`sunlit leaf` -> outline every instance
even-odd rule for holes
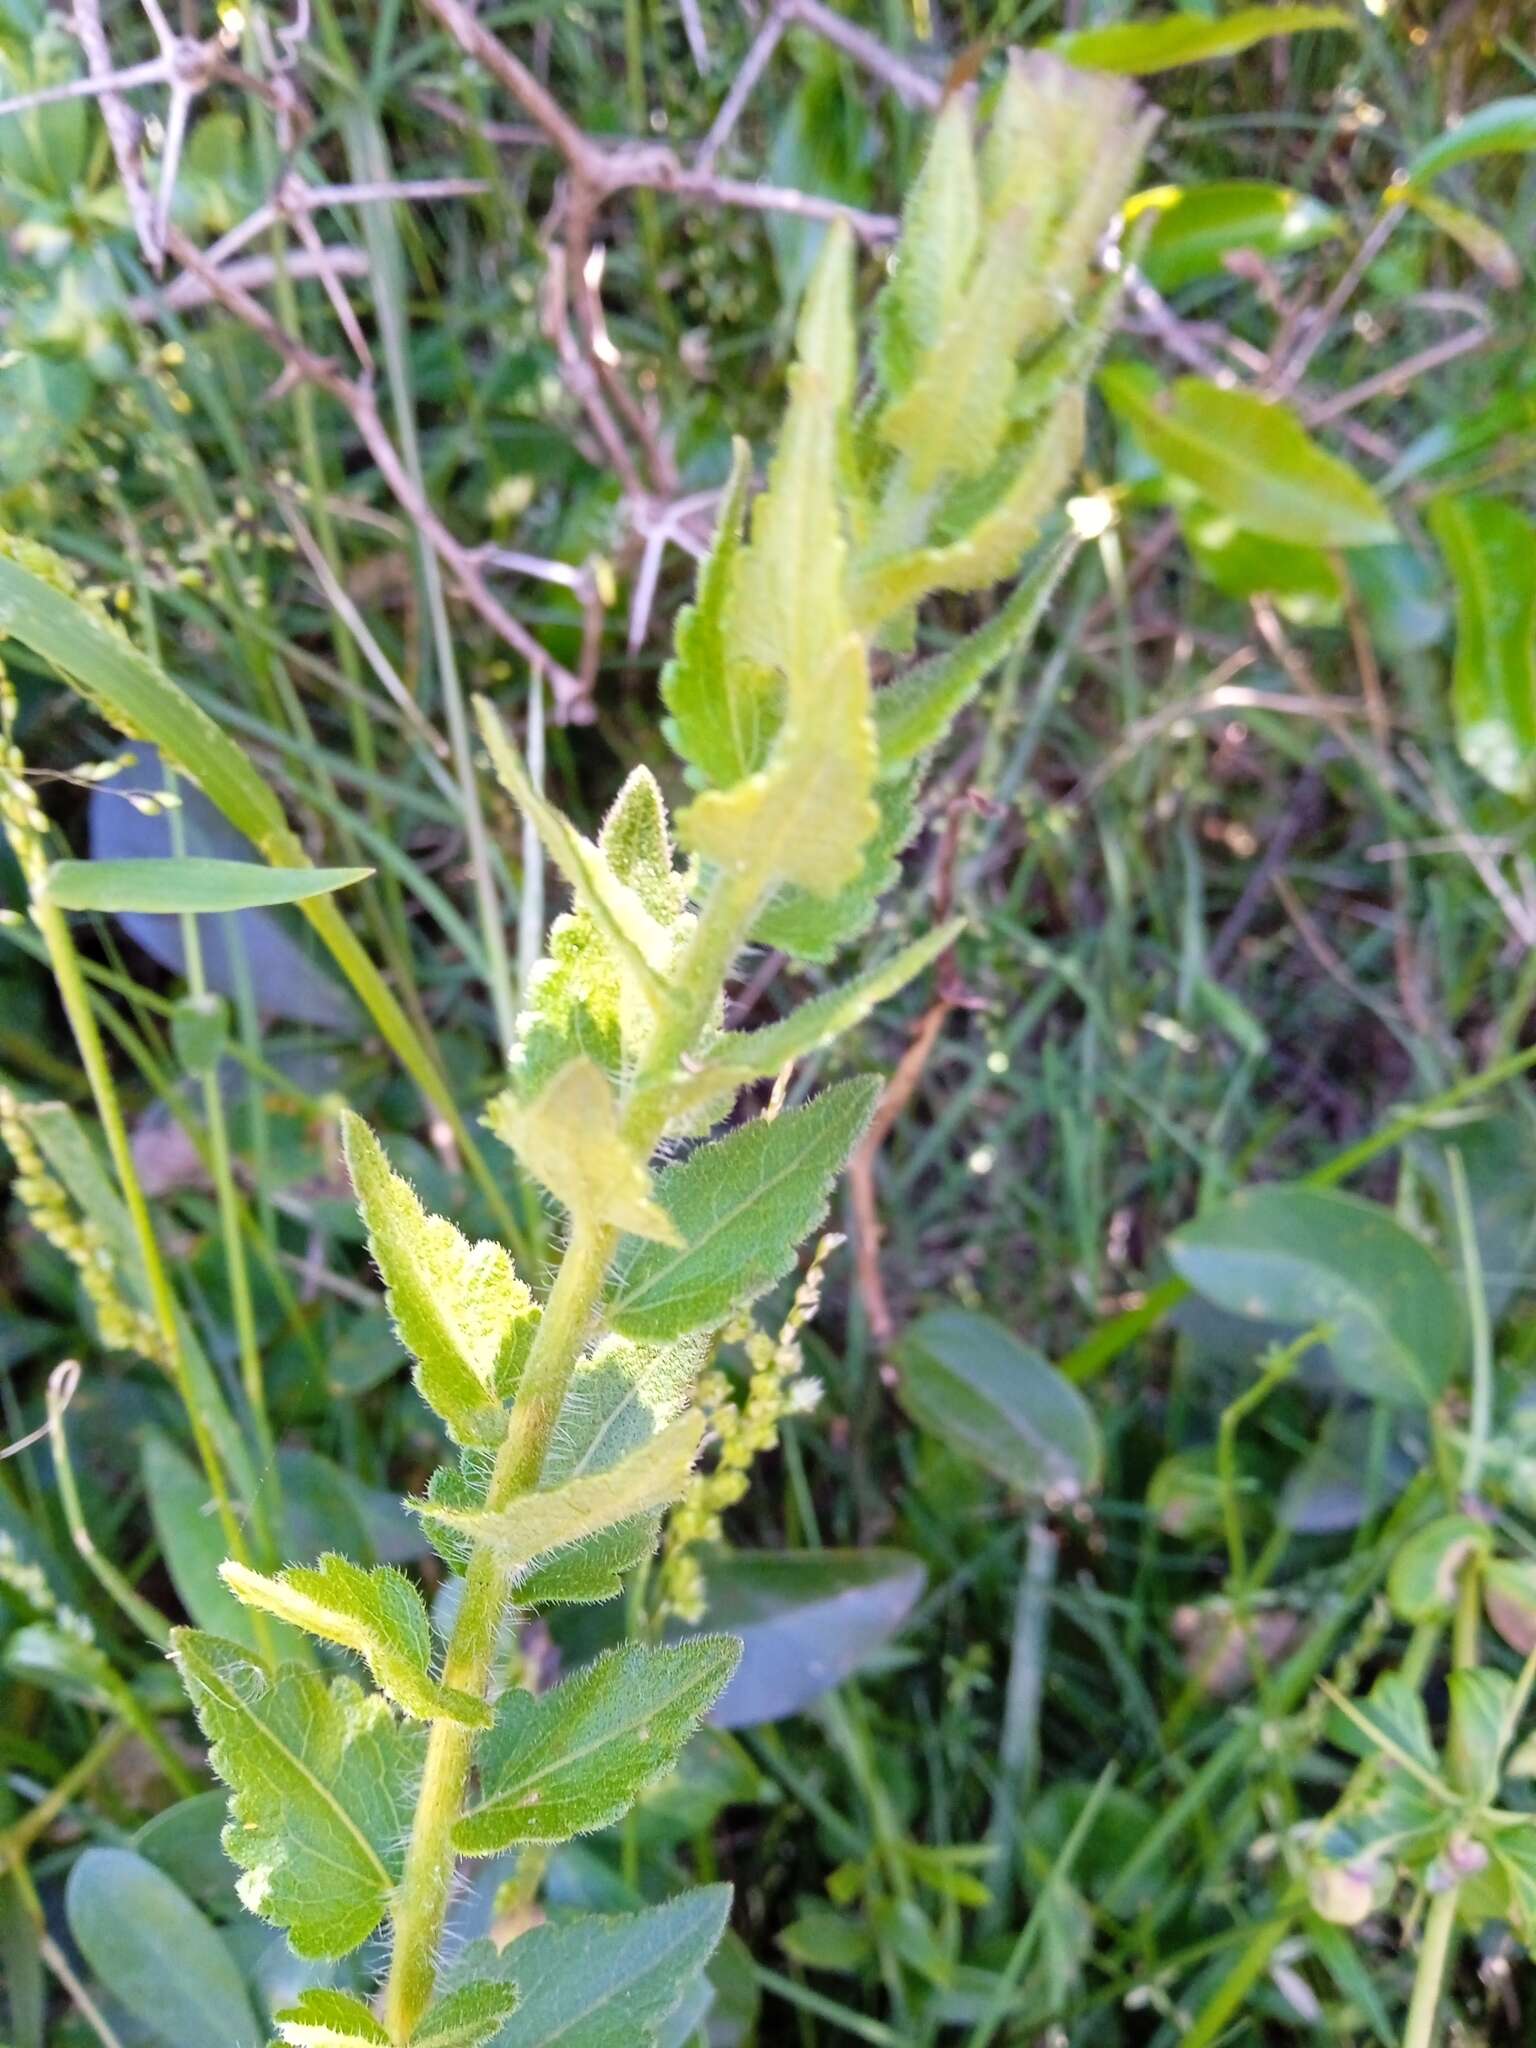
[[[1334,6],[1298,5],[1247,6],[1217,17],[1186,11],[1157,19],[1082,30],[1056,37],[1050,47],[1084,69],[1145,76],[1180,66],[1235,55],[1262,41],[1312,30],[1355,30],[1356,22],[1347,10]]]
[[[297,902],[348,887],[368,878],[374,871],[368,868],[270,868],[259,863],[184,856],[170,859],[66,860],[54,862],[48,871],[47,886],[50,898],[65,910],[116,913],[211,913]]]

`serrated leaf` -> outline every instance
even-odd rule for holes
[[[955,917],[853,980],[802,1003],[777,1022],[750,1032],[725,1032],[712,1041],[700,1059],[697,1072],[673,1092],[680,1107],[743,1087],[755,1079],[775,1075],[786,1065],[834,1042],[916,977],[955,942],[965,928],[965,919]]]
[[[1529,800],[1536,795],[1536,523],[1516,504],[1471,495],[1437,499],[1429,509],[1429,524],[1457,587],[1456,646],[1451,695],[1459,750],[1469,765],[1503,793]]]
[[[799,1244],[825,1215],[831,1185],[871,1117],[880,1088],[877,1078],[869,1077],[826,1089],[801,1108],[754,1122],[704,1146],[657,1177],[657,1199],[671,1218],[679,1241],[674,1249],[626,1239],[616,1254],[608,1313],[613,1329],[630,1336],[659,1343],[719,1323],[735,1308],[763,1293],[789,1270]]]
[[[387,1911],[399,1877],[425,1751],[426,1730],[398,1723],[383,1700],[346,1679],[331,1680],[290,1666],[273,1677],[239,1646],[193,1630],[176,1630],[171,1649],[210,1749],[211,1765],[231,1790],[231,1822],[225,1833],[226,1852],[243,1871],[240,1894],[248,1909],[284,1928],[297,1954],[314,1958],[338,1958],[365,1941]]]
[[[905,390],[917,361],[934,347],[955,314],[976,252],[980,229],[980,202],[968,100],[964,94],[950,95],[934,123],[924,162],[904,204],[897,266],[876,307],[877,349],[883,380],[893,394]]]
[[[1031,1499],[1074,1498],[1096,1485],[1102,1473],[1103,1446],[1092,1411],[1073,1384],[993,1318],[963,1309],[931,1311],[910,1327],[902,1342],[899,1392],[902,1404],[919,1424]]]
[[[681,1494],[698,1453],[704,1427],[702,1414],[691,1409],[605,1472],[588,1474],[519,1496],[501,1508],[452,1509],[438,1501],[411,1503],[431,1518],[496,1548],[505,1566],[516,1572],[582,1539],[668,1504]]]
[[[1083,69],[1122,75],[1147,75],[1188,64],[1236,55],[1262,41],[1312,30],[1337,29],[1354,31],[1356,24],[1347,10],[1333,6],[1299,5],[1266,5],[1241,8],[1218,18],[1183,12],[1156,19],[1073,32],[1054,38],[1050,48]]]
[[[733,463],[711,551],[700,570],[694,603],[678,616],[674,653],[662,674],[661,693],[670,715],[668,737],[699,783],[706,786],[731,787],[762,765],[779,721],[780,683],[768,667],[743,662],[732,650],[726,623],[727,608],[741,547],[741,532],[751,475],[751,455],[746,442],[733,442]]]
[[[613,875],[633,892],[650,915],[662,926],[675,925],[685,912],[687,878],[676,870],[665,803],[657,781],[648,768],[638,764],[628,775],[599,828],[598,849]]]
[[[328,1987],[308,1987],[301,1992],[295,2004],[272,2015],[281,2041],[289,2048],[389,2048],[389,2036],[364,2002],[348,1993]]]
[[[631,1010],[658,1016],[667,1014],[673,1001],[665,977],[676,943],[668,928],[649,913],[637,892],[617,877],[598,847],[583,837],[535,788],[492,706],[478,697],[475,706],[482,736],[499,779],[535,827],[547,853],[574,892],[580,907],[591,917],[620,970]]]
[[[464,1977],[516,1983],[521,2005],[494,2040],[494,2048],[655,2048],[658,2028],[678,2006],[710,1958],[723,1932],[731,1895],[729,1886],[719,1885],[691,1890],[660,1906],[621,1916],[584,1915],[567,1925],[543,1925],[519,1937],[498,1954],[487,1942],[471,1945],[455,1968]]]
[[[588,1057],[568,1061],[529,1103],[506,1091],[491,1103],[484,1121],[514,1151],[523,1165],[576,1219],[591,1226],[610,1226],[665,1243],[675,1242],[675,1228],[655,1200],[648,1164],[623,1133],[618,1097],[608,1076]]]
[[[539,1313],[530,1291],[518,1278],[509,1252],[488,1240],[471,1244],[448,1219],[427,1213],[408,1183],[392,1169],[382,1147],[362,1119],[347,1111],[343,1120],[344,1149],[351,1179],[400,1340],[416,1361],[414,1377],[422,1397],[459,1441],[495,1443],[506,1427],[502,1402],[512,1395]]]
[[[1429,181],[1454,165],[1495,153],[1525,153],[1536,149],[1536,94],[1503,98],[1479,107],[1448,128],[1413,157],[1406,168],[1406,179],[1413,184]]]
[[[53,862],[47,873],[47,896],[63,910],[114,913],[211,913],[298,902],[331,893],[371,877],[372,868],[273,868],[259,862],[182,855],[174,858],[69,860]]]
[[[1115,412],[1129,424],[1153,461],[1196,486],[1210,501],[1252,532],[1315,547],[1355,548],[1390,542],[1398,537],[1390,515],[1378,495],[1354,470],[1318,446],[1289,407],[1197,378],[1181,378],[1161,393],[1148,394],[1139,377],[1116,365],[1100,373],[1100,386]]]
[[[514,1984],[480,1981],[463,1984],[437,2001],[411,2036],[409,2048],[485,2048],[516,2009],[520,1995]]]
[[[874,715],[883,772],[919,758],[940,741],[957,715],[971,700],[989,675],[1013,650],[1031,639],[1081,544],[1080,535],[1071,530],[1049,546],[992,617],[950,649],[918,664],[874,695]]]
[[[853,398],[857,369],[857,343],[853,317],[853,237],[847,223],[839,219],[830,224],[803,299],[796,329],[797,359],[816,375],[835,414],[843,411]]]
[[[824,964],[865,931],[873,921],[881,901],[900,876],[899,857],[918,826],[914,776],[910,773],[882,781],[876,788],[877,828],[865,847],[857,876],[830,898],[791,888],[781,889],[756,918],[751,936],[757,944],[781,950],[797,960]]]
[[[1174,1269],[1200,1294],[1234,1314],[1302,1329],[1324,1322],[1332,1326],[1327,1349],[1342,1380],[1356,1391],[1395,1404],[1431,1404],[1462,1361],[1466,1335],[1460,1302],[1449,1276],[1431,1251],[1381,1207],[1331,1190],[1273,1185],[1243,1190],[1178,1231],[1169,1244]]]
[[[294,1566],[270,1577],[230,1559],[221,1568],[221,1576],[238,1598],[316,1636],[349,1649],[362,1658],[382,1691],[408,1714],[417,1719],[448,1719],[473,1728],[488,1725],[492,1715],[484,1700],[438,1682],[429,1673],[433,1645],[425,1604],[417,1587],[393,1566],[366,1569],[335,1553],[325,1553],[310,1567]]]
[[[850,601],[857,621],[871,631],[935,590],[972,591],[987,588],[1014,572],[1031,546],[1081,460],[1086,414],[1082,392],[1069,388],[1034,429],[1026,451],[1007,461],[1009,480],[1003,495],[975,519],[961,539],[897,554],[861,566],[854,580]]]
[[[478,1794],[453,1832],[456,1847],[468,1854],[485,1856],[523,1843],[557,1843],[605,1826],[626,1812],[643,1790],[673,1767],[681,1748],[730,1678],[741,1652],[733,1638],[716,1636],[662,1650],[636,1643],[610,1651],[542,1695],[510,1690],[499,1703],[495,1725],[477,1746]]]

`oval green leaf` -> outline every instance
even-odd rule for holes
[[[1452,686],[1452,701],[1459,751],[1470,766],[1502,792],[1529,800],[1536,792],[1536,524],[1518,506],[1489,498],[1462,496],[1438,499],[1429,509],[1429,524],[1457,588],[1456,645]]]
[[[1310,247],[1340,232],[1336,211],[1284,186],[1249,180],[1231,180],[1184,188],[1165,187],[1139,194],[1127,207],[1128,219],[1148,211],[1156,215],[1141,258],[1141,270],[1159,291],[1173,291],[1197,278],[1221,274],[1227,255],[1249,249],[1270,258]]]
[[[1169,14],[1153,21],[1115,25],[1058,36],[1049,46],[1081,68],[1127,75],[1147,75],[1184,65],[1238,54],[1261,41],[1309,30],[1341,29],[1353,31],[1356,23],[1343,8],[1311,5],[1267,5],[1241,8],[1218,19],[1192,13]]]
[[[215,913],[293,903],[334,892],[368,878],[374,871],[369,868],[273,868],[254,862],[187,856],[176,858],[54,862],[47,877],[50,898],[64,910],[121,913]]]
[[[70,1874],[64,1898],[70,1929],[98,1982],[149,2029],[150,2037],[165,2048],[260,2048],[264,2040],[234,1959],[213,1926],[168,1876],[131,1850],[93,1847],[81,1854]]]
[[[1033,1500],[1074,1498],[1096,1485],[1102,1470],[1102,1446],[1094,1416],[1079,1391],[1040,1355],[991,1317],[957,1309],[932,1312],[913,1325],[901,1346],[899,1396],[907,1412],[922,1427]]]
[[[1112,409],[1130,426],[1150,457],[1169,473],[1188,482],[1250,532],[1315,548],[1354,548],[1393,542],[1397,536],[1389,511],[1370,485],[1313,439],[1289,407],[1197,378],[1183,378],[1161,392],[1151,392],[1130,366],[1114,366],[1100,373],[1100,385]]]
[[[735,1674],[708,1717],[713,1726],[729,1729],[754,1726],[796,1714],[861,1668],[903,1626],[922,1593],[927,1575],[922,1562],[909,1554],[894,1549],[830,1550],[721,1556],[707,1561],[708,1629],[740,1637],[743,1655]],[[690,1641],[695,1631],[678,1629],[675,1638]]]
[[[1405,169],[1409,183],[1427,182],[1454,165],[1492,154],[1525,152],[1536,148],[1536,94],[1499,99],[1474,111],[1418,152]]]
[[[1465,1329],[1460,1299],[1445,1269],[1428,1249],[1379,1206],[1333,1191],[1277,1184],[1243,1191],[1189,1224],[1172,1238],[1168,1251],[1176,1272],[1200,1295],[1239,1316],[1301,1328],[1326,1322],[1333,1328],[1327,1347],[1341,1380],[1359,1393],[1399,1405],[1428,1404],[1437,1398],[1464,1355]]]

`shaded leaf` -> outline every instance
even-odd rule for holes
[[[510,1689],[499,1703],[494,1727],[477,1746],[478,1793],[453,1832],[457,1848],[472,1855],[493,1854],[520,1843],[563,1841],[617,1821],[647,1786],[672,1768],[683,1745],[731,1675],[740,1657],[739,1645],[729,1637],[715,1635],[662,1650],[635,1643],[609,1652],[540,1696]]]
[[[1102,1446],[1093,1413],[1077,1389],[1036,1352],[1019,1342],[1002,1324],[984,1315],[956,1309],[927,1313],[907,1331],[901,1347],[900,1399],[910,1415],[922,1426],[1033,1500],[1074,1498],[1097,1484],[1102,1472]]]
[[[664,1341],[720,1322],[731,1310],[761,1294],[791,1268],[798,1245],[825,1215],[830,1188],[873,1112],[880,1084],[872,1076],[826,1089],[801,1108],[759,1120],[695,1149],[688,1159],[658,1175],[655,1194],[680,1243],[663,1247],[629,1238],[618,1248],[608,1314],[614,1330],[643,1340]]]
[[[1199,1294],[1234,1314],[1300,1328],[1326,1322],[1332,1327],[1327,1347],[1341,1379],[1361,1393],[1396,1403],[1428,1403],[1436,1399],[1461,1361],[1465,1340],[1461,1302],[1446,1272],[1433,1254],[1380,1207],[1334,1191],[1275,1185],[1244,1190],[1183,1228],[1170,1240],[1169,1255],[1175,1269]]]
[[[1472,111],[1419,151],[1405,169],[1409,183],[1420,183],[1433,179],[1454,165],[1495,153],[1523,153],[1536,149],[1536,94],[1501,98]]]
[[[830,1550],[730,1555],[706,1560],[710,1624],[742,1638],[742,1661],[709,1718],[712,1725],[726,1729],[754,1726],[796,1714],[865,1665],[901,1629],[922,1593],[927,1573],[919,1559],[894,1549]],[[678,1629],[675,1638],[689,1641],[689,1632]]]
[[[261,2048],[263,2036],[232,1955],[206,1917],[164,1873],[129,1849],[90,1847],[74,1862],[64,1893],[70,1931],[96,1978],[167,2048]]]
[[[1518,505],[1481,497],[1438,498],[1430,508],[1429,523],[1457,587],[1456,648],[1451,694],[1459,749],[1467,763],[1502,792],[1529,800],[1536,795],[1536,524]]]
[[[470,1726],[488,1725],[491,1711],[480,1698],[435,1681],[429,1672],[433,1646],[425,1604],[417,1587],[393,1566],[366,1569],[335,1553],[326,1553],[312,1566],[292,1566],[272,1577],[229,1559],[220,1574],[238,1598],[322,1639],[342,1645],[362,1658],[382,1691],[410,1716],[421,1719],[446,1718]]]

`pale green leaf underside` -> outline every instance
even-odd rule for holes
[[[682,1746],[727,1683],[741,1654],[736,1639],[719,1635],[662,1650],[636,1643],[610,1651],[541,1696],[512,1690],[500,1701],[495,1725],[476,1748],[479,1794],[455,1830],[455,1844],[467,1854],[492,1854],[524,1842],[556,1843],[607,1825],[625,1813],[641,1791],[673,1766]]]
[[[173,858],[71,860],[56,861],[47,872],[48,897],[63,910],[122,914],[213,913],[292,903],[333,892],[369,878],[372,868],[272,868],[258,862],[181,856]]]
[[[348,1993],[328,1987],[310,1987],[301,1992],[296,2004],[273,2015],[280,2039],[289,2048],[389,2048],[388,2035],[364,2002]]]
[[[626,1240],[619,1249],[609,1310],[611,1325],[625,1335],[660,1342],[718,1323],[735,1307],[763,1292],[788,1271],[800,1243],[825,1215],[830,1187],[871,1116],[879,1090],[878,1079],[867,1077],[828,1088],[803,1107],[749,1124],[695,1150],[688,1159],[659,1175],[655,1190],[683,1241],[681,1250]]]
[[[211,1763],[231,1791],[231,1823],[225,1834],[225,1850],[245,1873],[239,1889],[248,1909],[286,1929],[296,1953],[313,1958],[338,1958],[365,1941],[386,1912],[400,1869],[424,1755],[425,1730],[397,1722],[382,1699],[365,1694],[355,1683],[289,1667],[273,1676],[238,1645],[190,1629],[173,1633],[172,1650],[210,1749]]]
[[[220,1568],[223,1579],[238,1598],[322,1639],[337,1643],[363,1658],[380,1689],[410,1716],[422,1719],[445,1718],[473,1727],[489,1725],[491,1711],[480,1698],[436,1682],[429,1670],[432,1653],[430,1626],[421,1593],[400,1571],[386,1565],[367,1570],[336,1553],[326,1553],[311,1567],[290,1567],[274,1576],[262,1575],[231,1559]]]
[[[520,2006],[494,2040],[494,2048],[654,2048],[657,2027],[673,2012],[708,1961],[723,1932],[731,1895],[729,1886],[716,1885],[687,1892],[662,1905],[623,1916],[584,1915],[569,1924],[537,1927],[497,1954],[488,1944],[476,1943],[461,1958],[456,1971],[467,1979],[501,1979],[518,1985]]]

